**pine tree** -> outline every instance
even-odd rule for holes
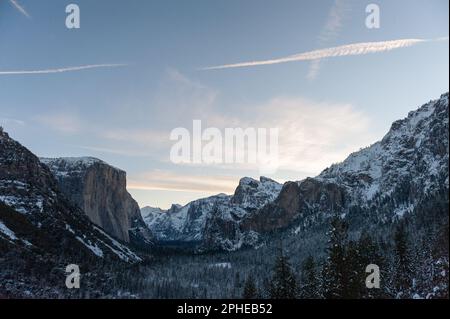
[[[381,289],[386,286],[383,283],[384,279],[384,274],[385,262],[380,250],[379,244],[373,240],[367,232],[363,232],[358,242],[359,260],[358,267],[362,275],[359,280],[360,281],[361,293],[360,297],[370,299],[386,297],[385,289]],[[381,283],[380,288],[376,288],[368,289],[365,285],[365,280],[368,275],[365,271],[366,267],[371,264],[374,264],[378,266],[380,270],[380,279]]]
[[[342,298],[349,299],[360,299],[363,293],[363,286],[365,286],[365,266],[363,261],[362,261],[360,248],[358,244],[354,242],[349,242],[344,252],[345,256],[346,271],[344,272],[343,276]]]
[[[414,280],[415,282],[413,294],[424,298],[433,293],[433,280],[435,276],[435,268],[434,259],[432,253],[431,243],[424,238],[437,238],[437,236],[434,236],[426,232],[426,237],[421,239],[419,249],[415,250],[414,254],[415,276]]]
[[[439,230],[440,234],[433,250],[434,267],[433,286],[433,293],[429,298],[436,298],[449,299],[449,223],[448,216],[446,222]]]
[[[316,269],[316,264],[314,259],[310,254],[304,262],[302,266],[301,284],[300,293],[300,298],[305,299],[317,299],[321,298],[320,289],[320,284],[318,276]]]
[[[280,254],[277,259],[274,269],[274,273],[271,281],[269,291],[271,299],[294,299],[298,297],[298,287],[296,279],[291,267],[288,257],[284,255],[282,248],[280,250]]]
[[[271,295],[270,296],[271,288],[271,280],[267,277],[263,279],[262,288],[260,292],[260,297],[263,299],[270,299]]]
[[[448,299],[449,268],[448,251],[449,232],[448,229],[448,220],[446,225],[439,227],[436,232],[430,233],[425,233],[425,235],[422,239],[421,248],[415,252],[415,261],[417,264],[415,268],[416,280],[413,293],[421,297],[429,299],[443,298]],[[430,238],[435,238],[436,240],[430,242]]]
[[[346,246],[348,243],[347,235],[348,229],[347,223],[337,216],[331,220],[331,229],[329,232],[330,237],[328,244],[328,257],[324,265],[322,273],[322,288],[324,297],[328,299],[339,299],[347,297],[345,289],[348,284],[349,278],[348,264],[346,260]]]
[[[401,223],[397,226],[394,239],[395,243],[394,273],[394,286],[396,298],[407,298],[411,297],[412,279],[411,280],[412,271],[411,267],[410,254],[408,244],[408,240],[406,232],[404,223]]]
[[[252,275],[250,275],[247,279],[244,286],[243,298],[246,299],[254,299],[258,297],[258,293],[254,279]]]
[[[234,286],[234,290],[233,294],[235,298],[239,298],[239,297],[241,294],[242,288],[242,284],[240,278],[240,274],[238,270],[235,275]]]

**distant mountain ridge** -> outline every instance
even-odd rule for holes
[[[288,182],[282,185],[263,177],[258,181],[248,178],[242,178],[233,196],[219,195],[194,201],[178,209],[148,215],[144,220],[160,241],[187,242],[194,243],[199,250],[236,250],[242,247],[254,247],[260,245],[269,233],[294,227],[297,232],[308,231],[309,227],[325,224],[330,216],[338,214],[357,223],[378,225],[389,222],[411,212],[429,196],[448,188],[448,151],[449,147],[448,128],[448,92],[437,100],[429,102],[415,111],[410,112],[405,119],[394,122],[390,130],[382,140],[358,152],[351,154],[347,159],[324,170],[319,176],[295,182]]]
[[[233,196],[221,194],[194,201],[184,206],[174,205],[167,211],[162,211],[149,214],[149,209],[143,209],[142,212],[145,221],[157,240],[161,242],[181,242],[190,243],[194,245],[201,244],[207,240],[213,245],[227,249],[232,250],[239,248],[240,243],[229,239],[228,236],[235,238],[241,235],[238,228],[234,227],[235,221],[240,219],[251,211],[259,208],[271,201],[275,199],[278,193],[281,189],[281,184],[267,178],[263,177],[259,181],[246,177],[241,180]],[[228,229],[222,229],[227,233],[227,237],[219,235],[213,237],[214,227],[222,227],[217,224],[232,226]]]

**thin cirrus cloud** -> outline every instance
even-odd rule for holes
[[[319,42],[322,44],[335,40],[339,35],[342,29],[344,21],[351,9],[349,0],[335,0],[331,8],[326,22],[319,36]]]
[[[16,0],[10,0],[10,3],[22,14],[26,17],[30,19],[31,17],[31,16],[21,4]]]
[[[401,39],[388,41],[374,42],[367,42],[357,43],[322,49],[311,51],[285,57],[267,60],[263,60],[213,66],[200,69],[203,70],[214,70],[235,68],[250,67],[276,64],[299,61],[308,61],[336,57],[363,55],[373,53],[379,53],[412,46],[425,42],[444,40],[448,40],[448,38],[444,38],[442,39]]]
[[[11,118],[4,118],[0,117],[0,126],[1,124],[12,125],[17,125],[24,126],[25,124],[26,123],[22,120]]]
[[[65,113],[61,113],[37,115],[32,119],[37,123],[44,126],[49,129],[63,133],[76,133],[81,131],[83,126],[82,121],[78,116],[74,114]]]
[[[351,9],[349,0],[335,0],[330,10],[325,24],[318,38],[318,44],[322,47],[327,45],[331,42],[337,39],[343,27],[344,22],[347,18]],[[314,80],[318,76],[320,69],[322,60],[318,59],[311,61],[307,78],[310,80]]]
[[[20,70],[4,71],[0,71],[0,75],[28,75],[49,74],[72,72],[92,69],[107,68],[112,68],[125,67],[129,64],[93,64],[91,65],[86,65],[69,67],[57,68],[37,70]]]
[[[234,122],[239,127],[280,127],[280,133],[278,142],[279,148],[278,172],[269,177],[278,180],[282,179],[283,172],[287,170],[297,173],[298,179],[310,176],[315,176],[322,170],[333,163],[342,161],[352,151],[361,147],[369,145],[376,139],[370,127],[370,121],[364,113],[358,111],[353,105],[310,101],[302,98],[284,97],[274,99],[263,105],[257,106],[247,113],[244,111],[241,118],[232,118],[222,115],[223,121],[218,122]],[[255,176],[259,174],[258,165],[241,163],[219,164],[194,164],[181,167],[182,172],[175,172],[168,170],[154,170],[137,172],[131,175],[128,189],[136,191],[148,191],[201,192],[207,194],[225,193],[229,194],[233,192],[241,176]],[[194,166],[206,171],[208,175],[201,175],[193,173],[188,169]],[[221,114],[207,114],[219,118]],[[249,118],[251,113],[257,117]]]
[[[77,145],[73,145],[74,147],[91,152],[93,152],[96,154],[100,153],[101,154],[110,154],[122,156],[127,157],[151,157],[153,153],[152,154],[151,150],[147,151],[141,151],[131,148],[131,149],[116,147],[105,147],[91,146]]]
[[[279,128],[278,147],[278,168],[280,172],[285,170],[300,172],[305,176],[315,176],[322,170],[333,163],[339,162],[345,159],[348,154],[356,149],[369,145],[379,137],[373,130],[368,116],[353,105],[346,103],[341,103],[311,100],[301,97],[289,97],[283,96],[269,100],[262,104],[245,107],[238,117],[232,117],[222,114],[207,114],[214,119],[220,119],[211,123],[215,127],[221,128],[220,123],[234,123],[235,127],[250,128],[254,127],[265,128]],[[246,170],[258,170],[258,166],[253,164],[240,164],[236,163],[219,165],[221,169]],[[271,177],[278,179],[281,175],[275,174]],[[225,152],[233,152],[233,149],[226,149]]]

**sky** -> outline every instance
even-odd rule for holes
[[[169,153],[175,142],[169,139],[174,128],[185,128],[192,132],[193,120],[202,120],[202,128],[213,127],[222,132],[227,128],[278,128],[279,164],[277,170],[267,176],[280,182],[314,176],[330,165],[344,160],[348,155],[381,139],[393,121],[405,117],[408,112],[449,90],[448,0],[405,0],[391,1],[337,0],[310,1],[290,0],[153,0],[70,0],[0,0],[0,123],[9,134],[40,157],[92,156],[127,171],[127,188],[140,205],[167,208],[173,203],[184,204],[192,200],[220,193],[232,194],[242,176],[259,177],[260,171],[256,165],[248,163],[182,164],[171,161]],[[66,28],[66,6],[73,3],[80,7],[80,29]],[[368,28],[366,7],[374,2],[380,9],[380,28]]]

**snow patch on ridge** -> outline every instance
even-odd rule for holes
[[[78,236],[74,237],[83,244],[97,256],[102,258],[103,256],[103,252],[96,244],[92,244],[88,239],[88,242],[85,241],[85,240]]]
[[[0,223],[0,232],[7,236],[9,238],[14,241],[18,239],[13,231],[8,228],[1,220]]]

